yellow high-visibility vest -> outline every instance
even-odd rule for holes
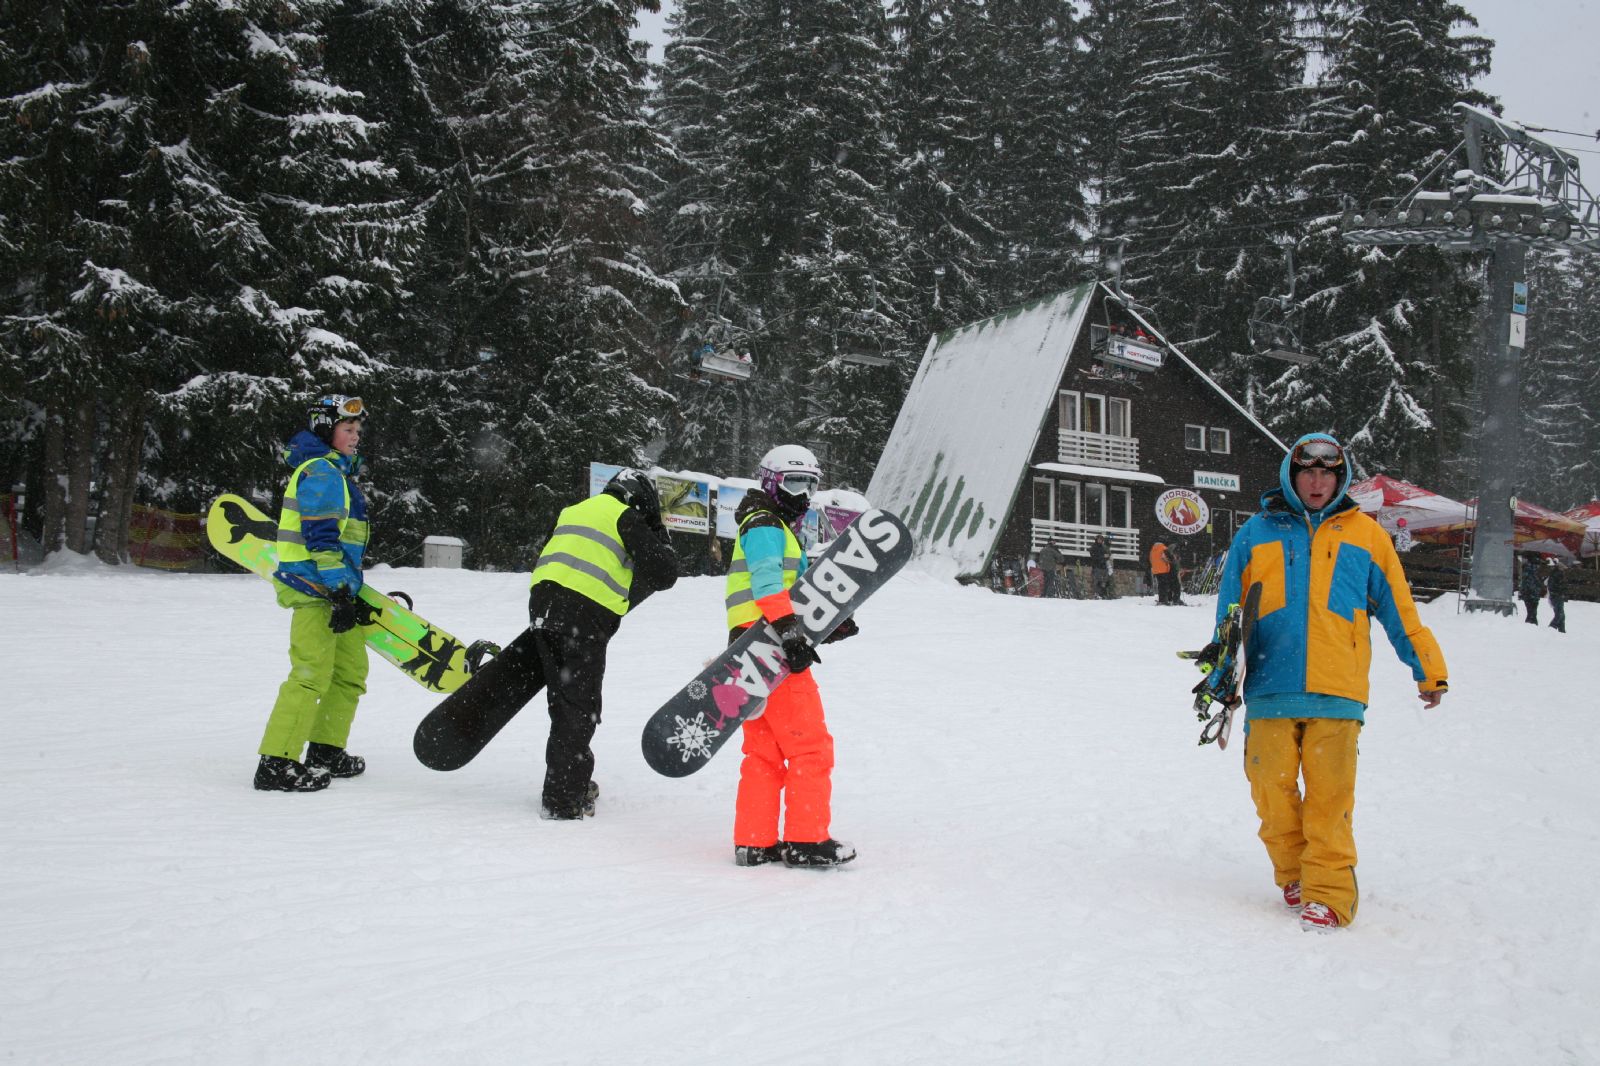
[[[299,508],[298,490],[301,479],[314,462],[332,461],[320,456],[306,461],[296,468],[286,489],[278,524],[276,540],[279,564],[312,561],[314,555],[306,548],[302,527],[302,518],[315,520],[332,518],[339,522],[339,538],[341,543],[356,549],[363,549],[369,540],[370,527],[368,522],[350,517],[351,492],[348,480],[335,465],[336,472],[340,474],[343,499],[339,512],[304,516]]]
[[[554,532],[544,547],[531,574],[530,587],[543,582],[551,582],[576,592],[620,616],[627,614],[633,573],[633,561],[620,539],[619,520],[628,506],[614,497],[603,493],[563,509],[559,516]]]

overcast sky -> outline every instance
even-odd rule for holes
[[[1464,0],[1464,6],[1478,18],[1482,34],[1496,41],[1493,71],[1482,87],[1502,100],[1506,116],[1526,124],[1585,133],[1588,139],[1550,136],[1561,147],[1584,150],[1579,157],[1585,185],[1593,192],[1600,191],[1600,142],[1593,138],[1600,124],[1600,0]],[[660,15],[641,14],[640,36],[653,43],[653,58],[659,60],[665,17],[674,0],[663,0]]]

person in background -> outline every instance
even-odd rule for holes
[[[1529,556],[1520,560],[1521,570],[1518,583],[1518,595],[1525,607],[1525,624],[1538,625],[1538,604],[1545,595],[1544,579],[1539,562],[1536,558]]]
[[[1302,436],[1281,463],[1279,485],[1262,496],[1261,511],[1246,522],[1233,538],[1218,593],[1217,626],[1253,583],[1262,584],[1261,605],[1245,655],[1245,769],[1265,846],[1285,904],[1299,910],[1302,929],[1328,931],[1353,921],[1359,902],[1352,817],[1355,800],[1357,745],[1369,697],[1372,623],[1380,624],[1400,659],[1410,667],[1424,707],[1437,707],[1448,688],[1445,659],[1431,631],[1421,622],[1393,544],[1382,527],[1347,498],[1352,466],[1342,445],[1327,433]]]
[[[1093,597],[1101,599],[1113,599],[1111,562],[1108,541],[1104,534],[1096,534],[1089,551],[1090,569],[1090,586]]]
[[[661,515],[659,494],[651,476],[626,467],[615,474],[600,493],[563,509],[531,573],[529,603],[530,627],[547,689],[550,721],[540,815],[545,820],[573,821],[594,815],[599,788],[593,781],[594,758],[590,745],[601,718],[601,697],[608,645],[626,615],[654,593],[673,587],[680,573]]]
[[[278,603],[291,611],[289,676],[281,685],[259,747],[253,788],[264,791],[309,792],[327,788],[333,778],[350,778],[364,773],[365,760],[345,750],[359,699],[364,694],[369,663],[355,599],[362,586],[362,566],[369,537],[367,502],[355,479],[362,463],[358,452],[367,412],[360,397],[326,396],[309,407],[307,426],[291,438],[281,455],[292,471],[284,496],[277,532],[278,567],[274,575]]]
[[[1549,626],[1562,633],[1566,632],[1565,608],[1567,576],[1563,562],[1552,556],[1549,560],[1549,570],[1545,583],[1552,610],[1552,617]]]
[[[1043,594],[1046,598],[1057,598],[1060,594],[1060,572],[1064,564],[1064,557],[1053,541],[1047,541],[1039,553],[1038,558],[1044,581]]]

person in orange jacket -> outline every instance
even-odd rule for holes
[[[1157,604],[1162,605],[1183,605],[1177,579],[1178,575],[1173,564],[1170,548],[1163,542],[1158,541],[1152,545],[1149,555],[1149,564],[1157,589]]]
[[[1424,707],[1436,707],[1448,688],[1446,663],[1435,637],[1421,621],[1392,541],[1380,525],[1346,497],[1353,473],[1344,447],[1329,434],[1309,434],[1299,439],[1280,465],[1280,485],[1262,496],[1260,512],[1243,525],[1233,539],[1218,594],[1218,622],[1252,584],[1261,583],[1259,614],[1245,650],[1245,768],[1265,845],[1284,903],[1299,911],[1302,928],[1324,932],[1351,923],[1359,904],[1353,824],[1358,740],[1368,702],[1372,624],[1380,624],[1400,659],[1411,668]]]
[[[770,695],[761,717],[743,722],[743,750],[734,829],[735,864],[753,866],[779,861],[788,866],[836,866],[856,858],[855,848],[830,836],[833,741],[825,722],[819,690],[809,668],[819,659],[795,614],[788,591],[808,565],[796,532],[820,483],[821,470],[814,455],[802,446],[786,445],[771,449],[760,463],[760,488],[747,493],[735,512],[738,531],[726,578],[726,606],[731,643],[752,625],[765,620],[776,630],[791,672]],[[854,634],[858,627],[848,619],[828,637],[828,643]],[[779,837],[780,811],[783,818],[783,837]]]

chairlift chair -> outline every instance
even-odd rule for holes
[[[1316,361],[1316,355],[1304,348],[1292,323],[1297,313],[1294,303],[1295,277],[1292,246],[1285,246],[1285,254],[1288,277],[1288,293],[1283,296],[1264,296],[1258,299],[1247,322],[1249,343],[1254,354],[1299,365],[1307,365]]]

